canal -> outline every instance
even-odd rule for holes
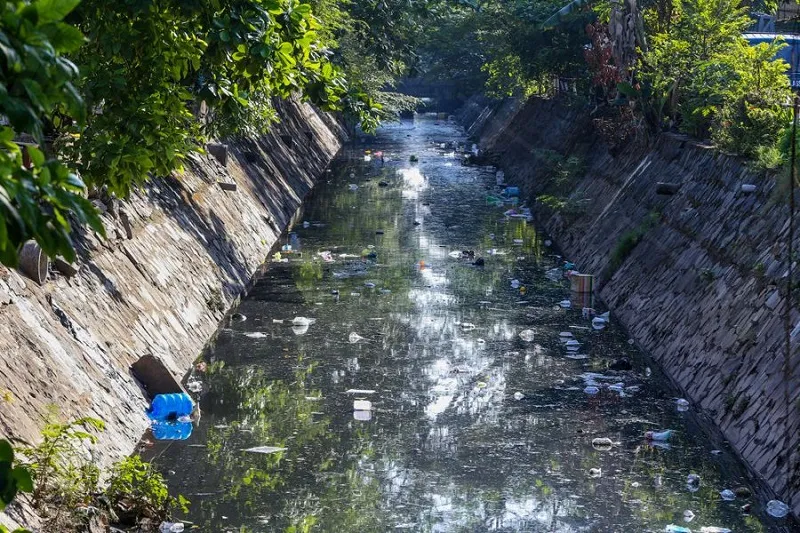
[[[604,329],[582,315],[584,305],[604,313],[601,303],[570,296],[569,282],[558,273],[564,259],[525,217],[505,217],[493,169],[463,166],[455,147],[467,142],[459,126],[427,117],[382,128],[377,136],[343,150],[269,258],[269,266],[206,349],[203,364],[190,375],[202,415],[189,440],[153,443],[145,453],[166,475],[171,489],[191,500],[185,519],[202,532],[417,532],[656,532],[674,524],[696,531],[715,526],[738,532],[787,531],[787,523],[763,514],[764,504],[729,449],[705,435],[693,405],[683,409],[667,379],[639,352],[613,317]],[[647,441],[645,432],[673,429],[668,441]],[[725,488],[735,492],[731,502],[720,496]]]

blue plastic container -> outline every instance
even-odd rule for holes
[[[520,193],[520,192],[518,187],[506,187],[505,191],[504,191],[506,196],[513,197],[518,197]]]
[[[183,416],[190,416],[194,407],[193,401],[189,395],[185,393],[174,393],[170,394],[160,394],[155,396],[147,413],[152,420],[161,421],[171,419],[176,419]]]
[[[153,436],[156,440],[186,440],[191,436],[193,429],[193,425],[191,422],[169,421],[159,421],[153,423],[151,428]]]

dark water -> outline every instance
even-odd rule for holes
[[[381,532],[398,530],[428,532],[630,532],[663,531],[671,522],[699,532],[703,526],[727,527],[736,532],[781,531],[787,523],[762,516],[763,502],[755,496],[722,502],[718,491],[750,485],[729,451],[704,438],[692,412],[677,412],[674,394],[663,376],[649,366],[616,323],[596,332],[581,314],[582,301],[567,311],[556,304],[570,295],[567,281],[552,282],[544,274],[559,263],[532,224],[503,218],[503,208],[487,204],[486,196],[498,194],[493,171],[460,166],[459,159],[431,142],[465,141],[458,127],[420,120],[383,129],[373,142],[345,150],[305,206],[282,244],[291,243],[301,254],[284,255],[290,262],[272,264],[237,311],[247,318],[225,326],[206,351],[207,371],[194,373],[204,384],[199,400],[203,416],[189,441],[157,444],[147,453],[168,476],[172,489],[192,501],[187,519],[200,531],[283,532]],[[558,333],[572,332],[587,360],[569,359]],[[649,446],[643,433],[664,428],[676,430],[667,447]],[[486,259],[483,268],[447,254],[470,249]],[[586,371],[599,373],[600,394],[584,393]],[[610,371],[609,362],[624,356],[633,359],[632,371]],[[364,149],[386,151],[387,163],[363,161]],[[594,449],[592,439],[606,436],[616,443],[610,451]],[[257,445],[287,448],[269,455],[242,451]],[[354,400],[370,400],[373,411],[354,413]],[[317,320],[306,328],[288,324],[296,315]],[[701,476],[699,491],[686,487],[689,473]],[[336,261],[327,264],[317,253],[330,250]],[[347,389],[375,389],[375,394],[347,394]],[[532,343],[519,338],[526,328],[535,332]],[[756,515],[744,515],[739,508],[750,502]],[[622,394],[606,386],[622,381]],[[689,524],[683,520],[687,509],[696,516]],[[419,155],[419,164],[408,163],[411,154]],[[353,332],[364,339],[349,342]]]

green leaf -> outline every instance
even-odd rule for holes
[[[41,167],[45,161],[45,157],[42,151],[35,147],[30,145],[25,147],[25,151],[26,150],[30,158],[32,163],[37,167]]]
[[[68,53],[76,51],[84,44],[85,40],[83,35],[80,30],[68,24],[61,22],[55,22],[44,25],[41,29],[44,34],[48,37],[54,49],[58,52]]]
[[[45,23],[60,21],[76,8],[80,1],[81,0],[38,0],[34,3],[38,7],[40,23]]]
[[[19,491],[29,493],[33,491],[33,483],[30,472],[27,468],[19,466],[20,467],[15,467],[12,471],[12,475],[16,482]]]
[[[13,449],[11,445],[8,441],[3,439],[4,440],[0,440],[0,462],[13,463],[14,453]]]

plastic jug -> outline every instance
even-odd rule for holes
[[[151,428],[153,436],[156,440],[186,440],[191,436],[193,429],[193,425],[191,422],[171,421],[160,421],[153,423]]]
[[[150,408],[147,412],[148,416],[153,420],[161,420],[174,419],[183,416],[191,416],[194,406],[193,401],[189,395],[185,393],[172,393],[170,394],[158,394],[153,400]]]

